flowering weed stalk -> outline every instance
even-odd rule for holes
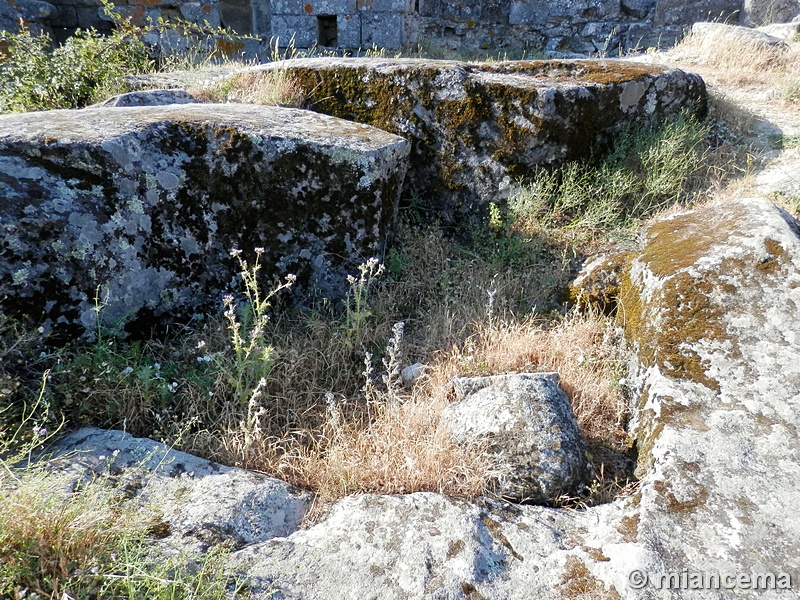
[[[241,255],[241,250],[233,249],[230,254],[237,259],[241,268],[240,275],[244,283],[245,302],[238,306],[232,294],[226,295],[223,300],[225,308],[224,316],[227,323],[233,355],[232,364],[220,356],[214,357],[218,367],[222,369],[236,397],[242,405],[247,405],[259,383],[268,376],[273,366],[275,350],[266,340],[265,327],[268,321],[272,298],[280,291],[292,287],[297,277],[289,274],[285,282],[270,290],[266,295],[262,293],[258,279],[258,273],[260,269],[260,257],[264,252],[264,248],[255,248],[256,256],[252,267]]]

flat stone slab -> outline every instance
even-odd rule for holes
[[[609,60],[518,61],[497,63],[468,63],[422,59],[321,58],[290,60],[252,67],[251,71],[286,71],[306,93],[306,106],[312,110],[376,126],[409,139],[413,146],[406,195],[417,195],[444,220],[457,220],[508,193],[517,179],[529,176],[536,167],[557,165],[587,156],[630,123],[656,123],[683,110],[702,116],[706,109],[706,91],[701,77],[675,69]]]
[[[49,329],[55,325],[79,330],[95,328],[95,296],[105,305],[101,313],[105,325],[120,326],[133,321],[161,320],[188,315],[202,308],[219,307],[223,293],[241,290],[238,263],[228,254],[235,247],[253,264],[254,248],[263,248],[261,263],[265,290],[279,277],[289,274],[298,275],[297,296],[316,294],[334,298],[346,290],[346,275],[367,258],[381,253],[392,230],[409,153],[408,142],[382,130],[307,111],[266,106],[191,104],[163,106],[52,111],[0,117],[0,292],[8,310],[29,315]]]
[[[52,472],[62,472],[78,481],[90,477],[108,477],[142,504],[157,507],[162,523],[160,537],[169,537],[173,546],[196,545],[203,549],[224,540],[238,547],[288,535],[298,530],[311,504],[311,495],[300,491],[282,481],[244,470],[225,466],[178,451],[146,438],[136,438],[125,432],[86,427],[67,435],[48,451],[47,465]]]

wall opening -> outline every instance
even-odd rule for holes
[[[220,0],[219,5],[222,26],[235,32],[242,35],[249,35],[253,33],[252,7],[251,0]]]
[[[338,44],[338,36],[337,19],[336,15],[317,15],[317,45],[321,47],[336,47]]]

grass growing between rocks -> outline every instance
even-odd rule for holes
[[[490,493],[491,468],[481,446],[464,447],[454,443],[441,411],[453,397],[449,383],[454,375],[475,376],[508,372],[557,371],[596,465],[596,479],[582,497],[560,499],[563,506],[582,507],[609,501],[634,489],[624,385],[626,353],[618,330],[605,315],[571,311],[561,297],[584,256],[613,241],[630,240],[640,221],[675,205],[688,205],[749,169],[752,155],[744,139],[751,117],[716,99],[708,125],[682,117],[655,131],[630,129],[603,159],[543,172],[507,203],[494,204],[486,222],[476,222],[457,235],[422,217],[412,201],[401,218],[396,245],[381,262],[368,262],[351,278],[349,297],[339,306],[321,303],[305,312],[284,307],[282,284],[262,278],[256,249],[242,249],[242,286],[212,314],[155,338],[128,339],[99,330],[95,342],[55,346],[41,332],[0,317],[0,441],[5,441],[0,490],[0,595],[80,596],[216,598],[235,585],[222,570],[224,548],[187,570],[187,559],[157,565],[148,560],[148,517],[105,481],[91,482],[68,492],[67,480],[33,469],[16,470],[19,451],[41,443],[46,430],[92,424],[178,444],[179,449],[222,462],[258,470],[315,492],[324,502],[358,492],[403,493],[427,490],[468,498]],[[277,72],[275,81],[244,75],[208,92],[211,100],[287,104],[302,101],[289,79]],[[402,367],[422,362],[422,376],[410,382],[401,378]]]
[[[291,282],[276,282],[270,292],[262,276],[258,250],[238,252],[242,286],[220,302],[220,311],[151,339],[124,339],[99,329],[95,342],[52,347],[39,331],[28,332],[6,318],[0,328],[0,392],[13,409],[0,416],[0,436],[9,433],[46,369],[51,371],[43,395],[50,417],[36,427],[53,428],[62,416],[70,427],[85,424],[125,429],[133,434],[178,443],[180,449],[222,462],[258,470],[316,492],[324,501],[359,492],[403,493],[428,490],[469,498],[490,492],[491,469],[482,448],[455,444],[440,413],[451,398],[451,377],[534,371],[558,371],[593,457],[598,477],[586,496],[563,501],[574,506],[608,501],[632,487],[630,441],[625,432],[627,416],[623,386],[625,354],[619,333],[607,317],[568,310],[561,296],[585,254],[603,245],[608,236],[625,239],[641,218],[672,204],[690,202],[720,177],[707,127],[682,117],[659,131],[632,130],[593,168],[569,165],[559,172],[543,173],[537,184],[548,191],[532,198],[529,189],[507,206],[494,205],[486,222],[475,222],[455,237],[436,224],[423,224],[414,203],[403,211],[395,245],[381,263],[369,260],[349,280],[350,292],[340,306],[323,302],[305,311],[284,307],[283,291]],[[416,362],[424,364],[421,378],[404,382],[400,370]]]
[[[762,101],[764,105],[777,104],[792,111],[800,109],[800,41],[792,39],[784,44],[770,47],[763,44],[747,42],[720,34],[709,33],[701,35],[689,35],[668,53],[669,60],[690,68],[701,75],[710,84],[754,89],[759,88],[775,89],[775,93],[765,95]]]
[[[194,599],[210,600],[228,597],[244,587],[228,570],[225,564],[226,548],[220,545],[204,555],[192,556],[180,552],[158,557],[152,553],[153,538],[150,530],[155,516],[131,500],[112,477],[100,477],[86,480],[74,474],[50,472],[30,460],[33,450],[56,435],[58,430],[48,432],[48,410],[44,404],[44,387],[33,406],[24,408],[20,423],[11,433],[7,428],[0,431],[0,571],[0,597],[17,599],[120,598]]]

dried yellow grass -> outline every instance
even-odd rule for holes
[[[800,110],[800,41],[790,41],[782,46],[769,47],[762,44],[733,40],[723,35],[709,33],[702,35],[689,35],[668,53],[668,60],[689,68],[698,73],[711,84],[741,88],[751,88],[758,87],[775,88],[778,93],[772,98],[767,98],[765,102],[778,104],[785,108]]]
[[[238,103],[277,106],[292,107],[301,107],[305,99],[305,95],[303,91],[286,70],[277,69],[270,71],[246,71],[235,74],[220,82],[207,87],[194,88],[189,91],[201,102],[212,103]]]

